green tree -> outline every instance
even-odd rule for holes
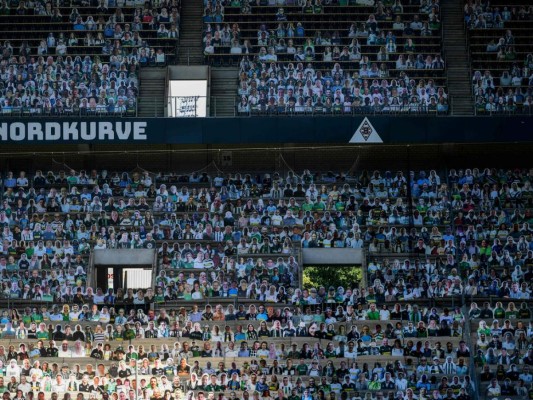
[[[327,288],[331,286],[337,287],[342,286],[346,288],[351,286],[355,283],[361,281],[362,275],[362,267],[355,265],[318,265],[314,266],[304,266],[303,277],[303,287],[309,289],[309,288],[323,286]]]

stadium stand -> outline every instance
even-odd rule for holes
[[[2,400],[533,400],[533,195],[529,140],[520,136],[530,121],[533,78],[532,5],[526,0],[254,0],[206,0],[196,3],[177,0],[0,0],[0,139],[2,143],[0,187],[0,389]],[[217,110],[213,87],[230,98],[236,116],[273,116],[269,118],[170,119],[167,107],[173,78],[185,81],[193,75],[204,77],[207,115],[227,117],[224,95]],[[305,267],[319,269],[327,264],[304,262],[309,254],[344,258],[336,267],[361,273],[351,283],[341,282],[333,275],[319,283],[307,278]],[[113,278],[111,264],[96,264],[97,257],[113,255],[135,258],[149,253],[149,265],[122,263],[136,279]],[[474,104],[469,98],[452,112],[452,104],[471,84],[477,117],[465,118]],[[518,145],[486,143],[476,135],[494,121],[486,140],[522,140]],[[349,126],[337,145],[320,136],[345,128]],[[461,45],[453,46],[467,34],[470,65]],[[290,129],[313,144],[283,137]],[[178,54],[179,37],[187,50]],[[175,70],[156,68],[181,63]],[[233,74],[229,88],[221,81]],[[310,118],[275,118],[291,114]],[[201,74],[190,73],[203,62]],[[335,114],[346,118],[313,118]],[[274,149],[278,136],[286,141]]]
[[[465,21],[470,33],[469,37],[472,62],[472,75],[473,93],[476,99],[475,108],[478,114],[504,113],[509,114],[531,114],[533,77],[532,69],[533,65],[533,48],[531,44],[531,32],[533,16],[533,10],[528,2],[515,1],[510,3],[497,1],[488,3],[480,2],[466,2],[465,7]]]
[[[147,66],[165,65],[175,53],[177,40],[179,36],[180,2],[175,0],[159,2],[155,4],[129,1],[82,1],[70,2],[12,1],[3,1],[0,7],[0,23],[3,42],[0,46],[2,57],[0,68],[0,109],[3,116],[55,115],[80,116],[104,115],[135,116],[139,88],[138,69]]]
[[[238,65],[240,69],[237,110],[240,115],[259,114],[316,114],[375,113],[446,114],[448,110],[446,87],[445,62],[441,54],[441,30],[438,1],[416,5],[402,5],[400,1],[381,3],[372,6],[364,2],[307,2],[297,3],[285,1],[274,3],[260,1],[256,3],[246,1],[227,4],[209,4],[205,10],[204,52],[208,63],[215,65]]]
[[[0,386],[6,398],[149,399],[306,399],[420,399],[523,398],[532,394],[530,366],[533,362],[530,298],[533,266],[530,224],[532,193],[529,170],[481,170],[474,168],[447,173],[364,171],[356,176],[305,173],[282,176],[278,173],[221,175],[126,173],[101,171],[11,172],[4,177],[0,221],[3,247],[0,259],[3,305],[0,320]],[[368,286],[300,288],[300,248],[366,248]],[[88,285],[90,253],[120,248],[152,248],[158,250],[155,286],[113,290]]]

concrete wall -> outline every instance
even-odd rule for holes
[[[122,265],[153,266],[155,254],[155,249],[115,249],[117,250],[94,251],[94,263],[96,266],[101,265],[109,265],[113,266]]]
[[[209,66],[170,66],[168,70],[168,78],[171,80],[209,80]]]
[[[501,168],[529,167],[533,145],[520,143],[521,144],[487,144],[465,145],[449,144],[426,146],[391,146],[387,145],[367,146],[353,146],[347,145],[330,147],[321,145],[314,148],[297,148],[289,144],[280,147],[264,146],[257,146],[253,149],[247,146],[142,145],[90,145],[91,153],[78,153],[78,146],[66,145],[55,145],[51,147],[23,145],[17,146],[5,146],[0,161],[0,168],[4,170],[25,171],[32,173],[37,169],[57,171],[72,168],[76,170],[97,168],[112,171],[130,171],[138,167],[154,172],[165,171],[184,173],[205,169],[212,176],[216,175],[217,169],[214,164],[225,172],[270,172],[277,171],[285,175],[290,168],[300,174],[304,168],[310,168],[312,172],[331,170],[335,172],[352,170],[355,175],[359,176],[362,170],[390,170],[394,173],[398,169],[405,171],[437,169],[440,173],[450,168],[494,167]],[[224,166],[222,157],[227,152],[231,154],[232,165]]]
[[[302,250],[303,256],[303,265],[331,265],[338,264],[347,265],[345,264],[363,265],[363,252],[359,249],[335,249],[313,248],[311,249],[307,248]]]

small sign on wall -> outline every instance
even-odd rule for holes
[[[233,161],[232,152],[230,151],[224,151],[220,153],[220,162],[221,166],[231,166],[233,165]]]
[[[112,268],[108,268],[107,273],[107,287],[110,288],[114,288],[114,269]]]

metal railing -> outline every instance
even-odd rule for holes
[[[497,110],[487,110],[484,103],[482,109],[480,104],[476,104],[474,107],[474,115],[479,116],[533,116],[533,105],[523,105],[513,106],[513,109],[509,109],[508,106],[504,106],[503,109]]]
[[[354,115],[377,116],[381,115],[396,116],[447,116],[452,107],[451,98],[444,109],[436,109],[427,105],[414,104],[392,105],[385,108],[368,105],[358,106],[339,104],[319,105],[258,105],[242,107],[237,96],[228,95],[226,96],[171,96],[137,97],[135,103],[119,109],[112,106],[87,108],[75,107],[59,110],[54,108],[34,107],[28,108],[20,107],[0,108],[0,118],[9,117],[17,118],[32,117],[48,117],[52,118],[71,117],[92,117],[96,118],[115,117],[141,117],[156,118],[167,117],[184,118],[269,116],[289,116],[293,117],[310,116],[345,116]],[[527,112],[516,112],[516,114],[532,115],[533,109],[528,108]],[[504,114],[509,116],[510,112],[493,112],[498,115]]]
[[[270,116],[298,116],[321,115],[327,116],[350,115],[374,115],[411,116],[415,115],[424,116],[430,115],[443,116],[448,115],[452,104],[451,99],[448,98],[445,110],[435,109],[427,105],[421,105],[417,107],[409,105],[393,105],[381,110],[377,107],[367,106],[356,107],[351,105],[347,106],[343,105],[339,106],[332,103],[331,107],[325,106],[321,108],[317,106],[278,106],[258,106],[250,107],[246,110],[239,106],[239,96],[227,95],[229,96],[172,96],[167,99],[168,116],[183,117],[201,117],[240,116],[244,117],[257,115]],[[207,108],[204,115],[200,111],[204,103]],[[170,110],[175,110],[172,115]],[[161,101],[160,98],[154,101]]]
[[[426,106],[412,107],[408,105],[398,106],[393,106],[388,108],[384,108],[368,106],[347,106],[343,105],[333,106],[300,106],[288,107],[274,106],[270,107],[266,106],[249,109],[245,110],[237,105],[237,115],[242,116],[253,116],[257,115],[270,116],[282,115],[285,116],[308,116],[312,115],[319,116],[339,116],[343,115],[347,116],[352,115],[377,116],[381,115],[398,116],[426,116],[431,115],[440,116],[444,116],[448,115],[449,105],[443,111],[430,109]]]
[[[101,107],[97,106],[93,107],[79,107],[79,106],[59,108],[54,107],[36,106],[25,107],[19,106],[0,107],[0,118],[5,118],[12,117],[16,118],[33,117],[103,117],[107,116],[122,117],[136,117],[138,113],[138,102],[122,107],[117,107],[111,106]]]

